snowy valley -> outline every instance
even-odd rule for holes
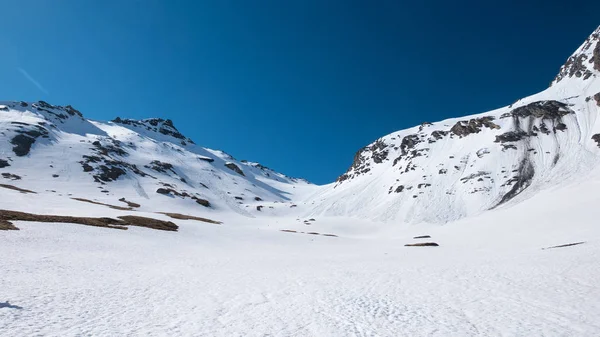
[[[172,120],[156,118],[137,120],[118,118],[108,122],[89,120],[76,108],[42,102],[0,101],[0,230],[0,250],[0,335],[101,336],[129,335],[161,336],[592,336],[600,334],[600,263],[599,193],[600,179],[600,27],[566,61],[548,89],[491,112],[423,124],[382,137],[356,153],[352,166],[333,183],[321,186],[282,174],[253,161],[239,160],[222,151],[204,148],[179,132]],[[405,244],[437,244],[431,247],[407,247]]]

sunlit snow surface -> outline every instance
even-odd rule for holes
[[[44,335],[62,336],[79,335],[109,336],[122,335],[158,336],[165,335],[211,336],[592,336],[600,334],[600,267],[600,230],[597,225],[600,180],[596,177],[585,183],[543,193],[509,209],[491,211],[481,216],[442,226],[413,226],[373,223],[347,218],[318,218],[310,227],[288,217],[250,219],[235,215],[221,216],[223,225],[174,220],[181,226],[179,232],[163,232],[134,228],[124,231],[65,224],[30,223],[16,222],[21,229],[17,232],[0,232],[0,252],[2,269],[0,301],[20,308],[0,307],[0,335],[13,336]],[[441,247],[403,247],[417,235],[430,235]],[[338,238],[281,232],[280,229],[334,233]],[[121,213],[90,204],[86,213]],[[541,250],[546,247],[582,241],[587,242],[578,246]]]
[[[42,103],[1,102],[0,108],[0,174],[0,209],[45,214],[98,217],[137,215],[176,222],[180,229],[175,233],[131,226],[127,231],[70,224],[13,221],[20,231],[0,231],[0,336],[600,336],[600,149],[593,136],[600,133],[599,104],[591,97],[600,91],[599,73],[590,66],[593,43],[599,43],[599,28],[574,55],[586,55],[585,67],[592,77],[567,76],[570,68],[562,67],[563,78],[545,91],[495,111],[429,124],[424,139],[434,130],[446,130],[458,121],[492,115],[500,129],[490,128],[465,136],[422,142],[429,154],[412,158],[417,168],[401,175],[393,160],[401,150],[390,148],[387,161],[375,162],[374,151],[365,153],[370,170],[339,183],[319,186],[275,172],[257,163],[238,160],[221,151],[203,148],[179,133],[169,120],[99,122],[87,120],[69,107],[57,107]],[[514,121],[500,117],[515,108],[542,100],[558,100],[574,111],[562,119],[566,129],[534,137],[504,152],[494,138],[512,129]],[[535,172],[528,186],[507,202],[500,202],[508,187],[499,180],[527,157]],[[175,220],[157,212],[173,212],[221,221],[220,225],[192,220]],[[388,144],[398,145],[405,136],[421,132],[417,126],[381,138]],[[123,199],[141,205],[129,211],[73,200],[79,197],[124,208]],[[18,134],[37,138],[27,153],[14,146]],[[118,177],[102,176],[102,165],[124,169]],[[398,185],[415,185],[429,183],[404,194],[393,192]],[[418,242],[436,242],[439,247],[404,247]],[[463,179],[484,170],[487,181]],[[9,185],[38,192],[26,194],[5,187]],[[210,201],[210,208],[197,203],[192,197]],[[161,188],[177,192],[160,193]]]

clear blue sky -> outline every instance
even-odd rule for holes
[[[150,0],[92,1],[80,0],[3,0],[0,41],[0,100],[45,100],[53,104],[73,105],[91,119],[110,120],[117,116],[140,119],[150,117],[170,118],[181,131],[203,146],[224,150],[239,159],[255,160],[289,175],[304,177],[317,183],[331,182],[348,168],[357,150],[385,134],[421,123],[485,111],[509,104],[521,97],[545,89],[569,54],[600,24],[600,1],[362,1],[304,0],[276,1],[216,0],[212,1]]]

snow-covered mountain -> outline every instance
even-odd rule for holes
[[[361,217],[377,221],[442,223],[477,214],[487,210],[514,205],[542,190],[580,179],[600,167],[600,121],[596,121],[600,108],[600,27],[567,60],[547,90],[519,100],[506,107],[480,114],[420,125],[385,136],[363,148],[356,154],[352,166],[332,184],[320,186],[276,172],[260,164],[236,159],[224,152],[201,147],[179,132],[172,121],[156,118],[141,120],[116,118],[108,123],[89,120],[71,106],[55,106],[45,102],[0,102],[0,179],[7,184],[46,195],[50,198],[82,198],[112,205],[129,202],[141,205],[138,210],[175,209],[187,214],[194,213],[233,212],[245,216],[292,216],[296,217],[337,216]]]
[[[355,156],[352,166],[332,184],[313,197],[311,204],[316,205],[311,215],[349,215],[386,221],[415,222],[447,222],[506,205],[518,203],[542,190],[577,179],[584,179],[589,172],[600,168],[600,121],[597,117],[600,112],[600,26],[569,58],[547,90],[519,100],[508,106],[484,113],[432,123],[425,122],[418,126],[387,135],[361,149]]]
[[[148,207],[159,204],[171,207],[188,208],[204,208],[208,211],[232,211],[250,216],[259,211],[260,202],[289,202],[294,195],[315,186],[302,179],[292,178],[272,170],[260,164],[236,159],[224,152],[201,147],[178,131],[171,120],[156,119],[134,120],[117,118],[110,122],[98,122],[85,119],[81,113],[71,106],[57,106],[42,101],[34,103],[20,102],[0,102],[0,178],[6,184],[54,197],[82,198],[118,205],[121,198]]]

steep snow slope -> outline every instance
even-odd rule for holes
[[[569,59],[549,88],[541,93],[521,99],[506,107],[485,113],[433,123],[427,123],[382,137],[358,152],[352,165],[338,180],[310,199],[315,206],[308,215],[350,215],[386,221],[427,222],[447,222],[501,206],[518,203],[547,188],[580,178],[591,170],[600,168],[600,122],[597,118],[600,111],[600,30],[599,27]]]
[[[315,187],[306,181],[289,177],[256,163],[237,160],[223,152],[200,147],[179,132],[170,120],[148,119],[140,121],[117,119],[109,123],[86,120],[80,112],[71,107],[54,106],[44,102],[29,103],[23,102],[1,102],[0,107],[0,172],[4,183],[34,191],[52,197],[68,196],[91,199],[112,204],[119,204],[118,199],[124,198],[141,205],[141,209],[152,209],[158,204],[165,208],[197,209],[203,212],[232,211],[249,216],[258,212],[257,207],[261,201],[287,203],[294,197],[298,197]]]

